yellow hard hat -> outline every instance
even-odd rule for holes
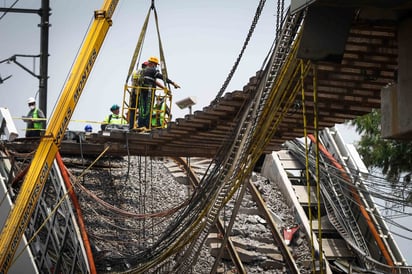
[[[152,56],[147,60],[150,62],[154,63],[158,65],[159,63],[159,61],[157,57]]]

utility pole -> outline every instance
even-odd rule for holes
[[[41,17],[41,21],[39,25],[41,31],[40,40],[40,53],[38,57],[40,58],[40,74],[36,75],[21,64],[16,61],[16,56],[28,57],[30,56],[19,55],[15,55],[9,59],[34,76],[39,79],[39,102],[38,106],[44,113],[47,118],[47,105],[48,71],[48,58],[49,54],[48,50],[49,46],[48,39],[49,41],[49,26],[50,28],[49,19],[51,9],[49,5],[50,0],[42,0],[42,4],[41,9],[26,9],[4,8],[0,8],[0,11],[7,13],[13,12],[14,13],[26,13],[37,14]]]
[[[44,113],[47,118],[47,99],[48,77],[48,70],[49,42],[48,44],[49,36],[49,26],[50,28],[49,19],[50,11],[49,0],[42,0],[41,15],[41,21],[40,25],[41,30],[40,45],[40,67],[39,90],[39,106]]]

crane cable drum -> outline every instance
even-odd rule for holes
[[[128,83],[132,75],[135,68],[139,70],[138,65],[140,62],[144,39],[145,39],[151,13],[153,11],[155,19],[156,30],[158,42],[160,61],[160,66],[164,84],[164,88],[160,89],[156,88],[151,90],[150,103],[150,117],[154,114],[157,118],[161,116],[164,117],[160,126],[153,126],[156,127],[165,128],[171,119],[172,95],[170,91],[170,85],[166,80],[168,79],[167,68],[159,28],[157,11],[154,4],[154,0],[152,0],[151,5],[146,16],[130,63],[124,87],[123,100],[122,115],[129,123],[130,129],[137,129],[138,127],[137,123],[138,113],[138,99],[141,87],[137,85],[137,83],[132,80],[132,84],[130,86]],[[153,108],[155,100],[155,95],[163,100],[165,107],[156,111],[155,115]],[[152,122],[150,122],[149,130],[152,128]],[[159,93],[155,91],[159,89]]]

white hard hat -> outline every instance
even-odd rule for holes
[[[31,97],[27,99],[27,103],[29,104],[32,103],[36,103],[35,99],[32,97]]]

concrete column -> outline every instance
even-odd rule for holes
[[[412,49],[412,38],[411,34],[412,24],[412,17],[408,17],[399,22],[398,29],[398,71],[397,84],[383,88],[381,91],[382,128],[382,138],[401,139],[412,139]]]
[[[399,96],[398,101],[399,125],[400,133],[403,135],[407,134],[410,137],[412,137],[412,49],[412,37],[411,33],[412,25],[412,17],[410,17],[400,22],[399,26],[398,37],[398,49],[399,47],[398,58],[399,69],[398,78],[398,88]]]

